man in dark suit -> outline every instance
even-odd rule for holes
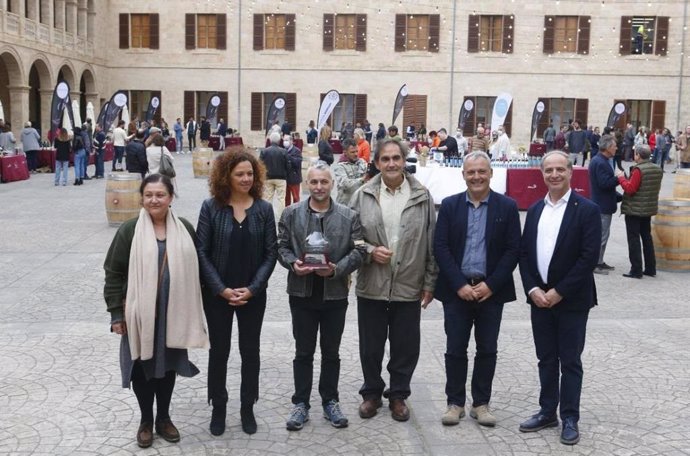
[[[467,191],[449,197],[443,200],[439,213],[434,238],[434,255],[440,270],[435,289],[435,297],[443,302],[447,348],[445,355],[447,410],[442,417],[443,425],[456,425],[465,414],[466,384],[468,365],[467,348],[473,325],[475,334],[476,350],[471,387],[473,400],[470,415],[483,426],[495,426],[496,420],[489,408],[497,354],[497,342],[504,303],[516,300],[513,273],[518,262],[520,245],[520,221],[516,201],[490,190],[491,169],[489,156],[485,152],[477,151],[466,155],[462,174],[467,185]]]
[[[531,307],[532,328],[538,363],[541,388],[539,400],[540,411],[519,426],[520,432],[534,432],[545,428],[558,426],[556,412],[560,402],[560,414],[563,424],[560,441],[565,445],[577,444],[580,437],[578,428],[580,399],[583,373],[581,355],[584,348],[588,311],[598,303],[593,273],[598,261],[601,241],[600,211],[597,205],[571,191],[572,164],[567,154],[554,150],[545,155],[542,164],[542,171],[548,191],[547,197],[529,207],[522,238],[520,258],[520,271],[527,300]],[[559,370],[562,374],[559,386]]]

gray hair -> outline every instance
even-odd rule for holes
[[[649,146],[645,144],[639,144],[635,146],[634,150],[635,154],[639,155],[643,160],[645,160],[649,159],[651,155],[651,151]]]
[[[361,128],[356,128],[353,133],[354,136],[359,137],[363,139],[366,137],[364,130]]]
[[[26,128],[30,128],[32,125],[30,121],[26,121],[28,122],[25,122],[24,127]]]
[[[572,170],[573,166],[573,164],[568,154],[560,150],[553,150],[551,151],[546,153],[543,157],[541,164],[541,169],[543,172],[544,168],[544,164],[545,162],[550,156],[557,155],[561,156],[566,159],[568,169]]]
[[[464,161],[469,161],[479,159],[484,159],[491,167],[491,159],[487,153],[483,151],[474,151],[464,156]]]
[[[600,151],[607,150],[611,145],[616,143],[616,140],[614,136],[610,134],[606,134],[602,136],[601,137],[598,144],[599,145],[599,149]]]
[[[320,171],[324,171],[328,173],[332,181],[334,178],[331,171],[331,167],[325,161],[321,160],[317,160],[316,162],[312,163],[309,167],[307,171],[307,177],[309,173],[309,172],[313,170]]]
[[[269,136],[269,139],[272,144],[279,144],[279,143],[281,139],[281,133],[280,133],[277,131],[272,131]]]

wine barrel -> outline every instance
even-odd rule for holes
[[[142,179],[139,173],[113,173],[107,175],[105,194],[106,215],[110,226],[117,226],[125,221],[138,216],[141,207],[141,196],[139,191]]]
[[[193,172],[195,178],[208,178],[212,165],[213,160],[216,156],[211,148],[197,148],[192,152]]]
[[[659,210],[652,222],[652,231],[658,270],[676,272],[690,272],[690,199],[665,199],[659,201]]]
[[[673,195],[674,198],[690,198],[690,169],[677,169],[674,180]]]

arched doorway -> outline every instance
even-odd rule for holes
[[[13,98],[17,98],[11,92],[11,87],[20,87],[22,84],[22,73],[18,58],[12,53],[7,51],[0,54],[0,101],[2,102],[4,115],[4,121],[12,123],[14,131],[18,131],[22,126],[21,112],[18,112],[13,115],[13,108],[22,109],[22,106],[13,106]]]
[[[28,119],[37,130],[42,134],[47,132],[49,128],[50,96],[52,90],[50,72],[48,65],[40,58],[35,60],[30,69],[28,82],[29,88],[29,105]]]
[[[97,96],[95,86],[95,82],[93,74],[90,70],[86,69],[82,74],[80,80],[79,91],[80,93],[79,102],[81,118],[85,121],[87,117],[86,112],[87,105],[89,101],[94,105],[94,109],[97,109]],[[91,120],[95,122],[96,118]]]
[[[57,81],[65,81],[69,86],[72,92],[76,91],[75,82],[75,76],[73,71],[69,65],[65,64],[59,69]]]

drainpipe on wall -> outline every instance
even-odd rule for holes
[[[238,35],[237,72],[237,94],[236,98],[237,106],[237,123],[236,130],[243,132],[242,128],[241,105],[242,94],[241,91],[241,76],[242,72],[241,55],[242,43],[241,45],[242,31],[242,0],[239,0],[238,5]]]
[[[681,104],[683,88],[683,84],[684,62],[686,58],[685,51],[688,15],[688,1],[684,1],[684,7],[683,22],[681,43],[680,62],[678,81],[678,95],[677,104],[676,123],[677,127],[676,131],[680,130],[685,131],[685,125],[689,123],[681,124]]]
[[[457,4],[457,0],[453,0],[453,12],[452,16],[453,20],[452,30],[451,53],[450,83],[450,89],[449,93],[450,97],[449,118],[449,132],[454,131],[457,125],[453,126],[453,122],[454,90],[454,78],[455,56],[455,47],[456,25],[457,20],[456,17]],[[686,7],[687,9],[687,2]]]

